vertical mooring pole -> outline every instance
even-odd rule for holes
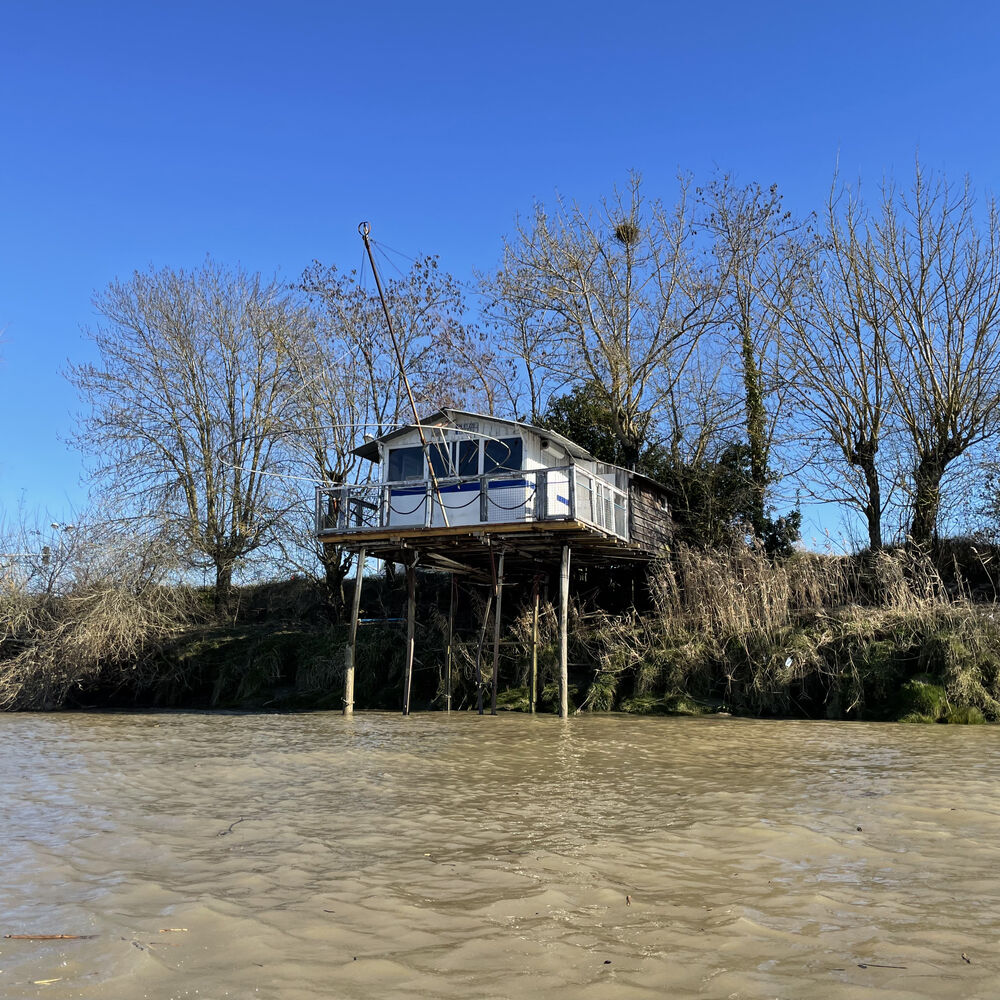
[[[560,717],[564,719],[568,718],[568,618],[570,563],[570,546],[566,545],[562,550],[560,578]]]
[[[477,700],[477,710],[479,715],[484,715],[483,704],[483,686],[482,663],[482,656],[485,639],[490,613],[492,606],[493,595],[490,593],[487,600],[477,651],[476,660]]]
[[[403,716],[409,715],[410,709],[410,699],[415,646],[415,557],[411,557],[406,566],[407,606],[407,633],[405,657],[405,674],[403,706]]]
[[[452,667],[453,645],[454,623],[457,585],[454,573],[450,573],[449,577],[450,585],[450,595],[446,653],[446,711],[450,713],[452,705]]]
[[[348,641],[345,651],[345,672],[343,704],[343,715],[353,715],[356,656],[356,646],[359,610],[366,553],[365,547],[358,550],[354,589],[352,596],[351,613]]]
[[[538,640],[539,608],[539,577],[535,575],[533,583],[533,609],[531,651],[531,675],[530,698],[530,710],[533,715],[536,711],[537,695]]]
[[[499,652],[501,625],[502,598],[504,575],[504,553],[501,549],[495,584],[495,592],[496,596],[494,620],[493,655],[491,709],[491,715],[497,715],[497,700]]]

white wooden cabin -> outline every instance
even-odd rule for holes
[[[363,563],[368,556],[407,566],[407,623],[403,712],[408,715],[414,656],[416,566],[435,567],[491,585],[494,614],[492,689],[492,713],[496,714],[501,610],[505,573],[532,585],[535,614],[532,660],[535,664],[540,580],[559,579],[560,715],[568,715],[567,631],[571,550],[574,565],[614,574],[647,562],[660,553],[671,532],[664,488],[643,475],[597,461],[589,452],[560,434],[528,424],[452,409],[442,409],[420,421],[363,444],[354,453],[377,466],[371,481],[316,490],[316,533],[322,544],[359,552],[349,640],[345,652],[345,713],[353,712],[354,662]],[[480,713],[483,709],[484,681],[477,656]],[[447,634],[452,634],[455,605],[453,589]],[[451,706],[451,662],[448,658],[447,708]],[[536,700],[536,676],[532,669],[531,704]]]
[[[317,536],[325,543],[367,548],[369,554],[389,557],[396,547],[422,549],[432,562],[438,547],[442,565],[452,565],[458,549],[474,556],[488,537],[494,542],[517,539],[519,547],[537,552],[565,542],[625,558],[650,558],[668,535],[669,517],[661,487],[641,475],[597,461],[589,452],[560,434],[528,424],[452,409],[441,409],[414,425],[405,426],[356,448],[356,454],[378,466],[372,482],[318,490],[317,501]]]

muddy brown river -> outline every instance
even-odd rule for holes
[[[274,716],[170,713],[142,715],[0,715],[3,885],[0,922],[2,935],[82,935],[75,939],[0,938],[0,998],[123,998],[521,998],[617,1000],[655,997],[772,998],[1000,997],[1000,728],[615,717],[553,718],[362,714]]]

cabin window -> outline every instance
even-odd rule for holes
[[[458,475],[463,476],[476,476],[479,472],[479,442],[475,440],[462,440],[457,442],[458,450]]]
[[[486,440],[485,445],[483,474],[489,474],[496,471],[522,471],[523,445],[521,438],[506,438],[497,440]]]
[[[387,473],[389,482],[398,482],[412,480],[420,480],[424,478],[422,448],[418,446],[390,449],[388,456],[388,468]]]
[[[443,478],[459,476],[464,477],[477,476],[479,471],[479,442],[474,440],[458,440],[458,441],[434,443],[429,446],[431,465],[435,478]]]
[[[430,464],[434,478],[446,478],[454,475],[450,458],[451,448],[448,442],[443,443],[432,443],[429,447]]]

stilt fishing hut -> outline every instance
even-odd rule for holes
[[[560,715],[568,715],[567,619],[571,558],[575,566],[599,565],[607,571],[627,573],[654,558],[669,539],[671,522],[663,487],[643,475],[597,461],[589,452],[560,434],[528,424],[452,409],[443,409],[361,446],[355,453],[378,468],[371,482],[318,489],[316,499],[316,533],[321,543],[355,551],[357,569],[346,658],[344,712],[353,711],[354,662],[360,591],[366,557],[405,565],[407,586],[407,633],[403,712],[408,714],[414,650],[415,570],[417,564],[488,583],[491,588],[485,619],[494,605],[492,710],[495,714],[501,605],[505,580],[533,580],[534,620],[532,659],[536,662],[539,581],[559,575]],[[454,624],[454,585],[449,610],[449,637]],[[531,704],[534,708],[536,673],[533,669]],[[447,705],[450,710],[450,662]],[[482,684],[478,703],[482,712]]]

